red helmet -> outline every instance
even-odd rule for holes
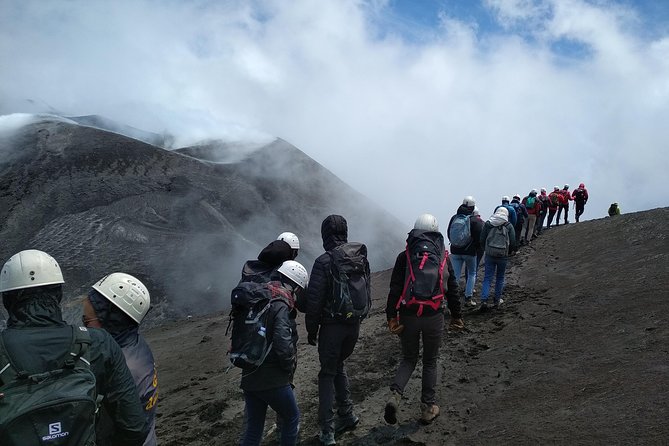
[[[579,188],[585,188],[585,187],[584,183],[580,183],[579,186]]]

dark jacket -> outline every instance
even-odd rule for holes
[[[326,251],[315,260],[311,271],[308,289],[306,295],[306,312],[305,321],[307,332],[314,337],[317,333],[321,324],[330,324],[334,323],[351,324],[359,323],[359,319],[352,318],[345,321],[332,317],[332,276],[330,270],[330,256],[327,252],[348,241],[348,234],[347,223],[344,217],[337,215],[330,215],[322,222],[321,231],[323,246]],[[371,290],[367,291],[371,297]]]
[[[280,286],[280,282],[272,282],[268,285],[275,287],[273,292],[279,297],[272,300],[268,322],[268,331],[271,335],[272,348],[261,366],[256,369],[242,371],[241,388],[247,391],[259,391],[277,388],[291,384],[296,364],[297,338],[294,334],[297,329],[294,317],[290,317],[294,309],[294,301],[290,291]]]
[[[529,218],[527,210],[523,204],[521,204],[519,200],[515,199],[511,201],[510,206],[512,206],[516,212],[516,223],[512,226],[518,227],[524,223],[525,219]]]
[[[157,442],[155,431],[155,417],[157,408],[158,390],[158,380],[154,357],[148,344],[139,332],[139,325],[94,289],[89,294],[89,299],[96,312],[96,314],[104,329],[109,332],[122,349],[127,365],[132,375],[149,427],[149,433],[143,446],[155,446]],[[103,410],[97,431],[97,446],[104,446],[109,444],[108,440],[114,430],[112,422],[103,418],[108,418],[109,414]]]
[[[458,247],[451,245],[451,250],[452,254],[466,255],[475,256],[477,247],[479,240],[481,231],[483,224],[481,220],[472,217],[473,207],[468,207],[464,205],[460,205],[455,215],[451,216],[447,230],[447,234],[450,241],[450,231],[452,223],[456,216],[459,214],[470,216],[470,229],[472,241],[467,247]]]
[[[386,315],[388,319],[396,318],[397,313],[397,303],[401,295],[405,285],[406,279],[407,259],[406,252],[402,251],[397,256],[391,277],[389,294],[388,295],[386,309]],[[443,274],[448,276],[444,284],[445,292],[445,300],[453,318],[458,319],[462,318],[460,300],[458,296],[458,283],[454,276],[453,268],[449,257],[445,270]],[[417,307],[412,307],[400,306],[399,311],[400,315],[416,315]],[[443,312],[443,308],[435,311],[428,306],[424,306],[422,316],[428,317],[438,312]],[[439,291],[439,283],[435,287],[435,296]]]
[[[71,328],[63,321],[60,307],[61,285],[21,290],[22,297],[18,298],[15,293],[3,293],[3,299],[9,315],[7,328],[4,332],[4,340],[8,352],[18,369],[22,369],[31,373],[40,373],[57,367],[59,359],[70,348],[71,336]],[[147,436],[148,428],[132,376],[126,364],[125,358],[121,349],[108,332],[100,329],[89,329],[92,343],[88,352],[92,370],[95,376],[98,395],[105,396],[101,403],[113,420],[116,430],[111,443],[120,446],[142,445]]]
[[[245,263],[242,269],[240,282],[250,282],[265,283],[271,280],[277,280],[276,271],[281,265],[285,261],[293,259],[292,250],[288,243],[282,240],[274,240],[259,253],[257,260],[250,260]]]

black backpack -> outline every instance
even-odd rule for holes
[[[580,189],[576,189],[574,193],[574,197],[575,201],[581,202],[585,201],[585,192],[583,189],[579,188]]]
[[[248,260],[242,268],[240,284],[244,282],[266,283],[275,278],[274,274],[280,265],[274,266],[259,260]]]
[[[265,283],[243,282],[233,289],[231,295],[231,309],[228,326],[225,334],[228,335],[229,330],[232,325],[231,344],[228,354],[231,364],[246,370],[258,368],[265,360],[272,348],[272,322],[269,318],[271,305],[275,302],[280,301],[291,307],[289,293],[278,283],[273,282]]]
[[[444,270],[447,262],[448,254],[445,248],[443,235],[439,232],[414,229],[409,234],[405,251],[407,262],[405,274],[405,285],[396,307],[398,311],[402,305],[409,306],[418,306],[417,315],[421,317],[425,304],[436,310],[441,307],[444,297]]]
[[[332,298],[330,315],[341,320],[364,319],[367,315],[371,307],[371,296],[369,292],[370,282],[370,270],[367,258],[367,248],[364,244],[356,242],[349,242],[338,246],[328,252],[330,259],[330,271],[332,279]]]
[[[91,369],[86,353],[91,343],[89,332],[85,327],[72,327],[72,343],[57,368],[40,373],[34,374],[17,370],[8,354],[1,335],[0,343],[0,445],[5,446],[79,446],[95,444],[95,416],[97,409],[96,379]]]

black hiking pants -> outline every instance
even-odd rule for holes
[[[547,212],[546,210],[541,210],[540,213],[536,223],[536,232],[540,234],[542,231]]]
[[[575,202],[575,218],[576,222],[579,222],[579,219],[582,214],[583,214],[584,210],[585,203],[584,202],[578,203],[580,202]]]
[[[550,228],[553,221],[553,219],[557,211],[557,208],[553,209],[549,209],[547,225],[548,228]]]
[[[318,377],[319,403],[319,424],[323,432],[334,432],[334,406],[336,401],[338,415],[343,418],[352,414],[353,403],[350,397],[349,381],[344,366],[344,362],[353,352],[359,336],[360,322],[351,324],[325,324],[320,327],[318,346],[319,358],[321,367]]]
[[[556,221],[556,225],[559,225],[559,221],[561,216],[561,213],[564,209],[564,223],[567,224],[568,222],[569,204],[560,204],[558,208]]]
[[[417,364],[420,353],[420,339],[423,343],[422,356],[422,379],[421,402],[427,404],[436,404],[437,362],[439,355],[439,350],[442,340],[444,324],[444,316],[441,312],[431,316],[401,316],[400,321],[404,326],[404,330],[401,335],[402,358],[394,379],[390,387],[392,391],[402,394]]]

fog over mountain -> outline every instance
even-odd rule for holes
[[[388,268],[403,245],[407,227],[286,141],[279,139],[258,146],[212,140],[197,146],[171,151],[116,133],[74,123],[74,118],[11,116],[0,120],[0,257],[3,261],[22,249],[37,248],[54,255],[65,272],[67,297],[85,293],[93,282],[109,272],[122,271],[134,274],[148,285],[156,304],[150,315],[153,320],[184,313],[202,313],[224,308],[245,260],[256,257],[260,249],[285,230],[297,233],[301,242],[299,259],[309,270],[315,257],[321,253],[320,223],[325,216],[336,212],[348,218],[350,239],[367,242],[373,269]],[[100,118],[79,119],[80,123],[113,125],[118,132],[128,131],[128,127]],[[78,312],[76,301],[66,312],[69,316]]]

